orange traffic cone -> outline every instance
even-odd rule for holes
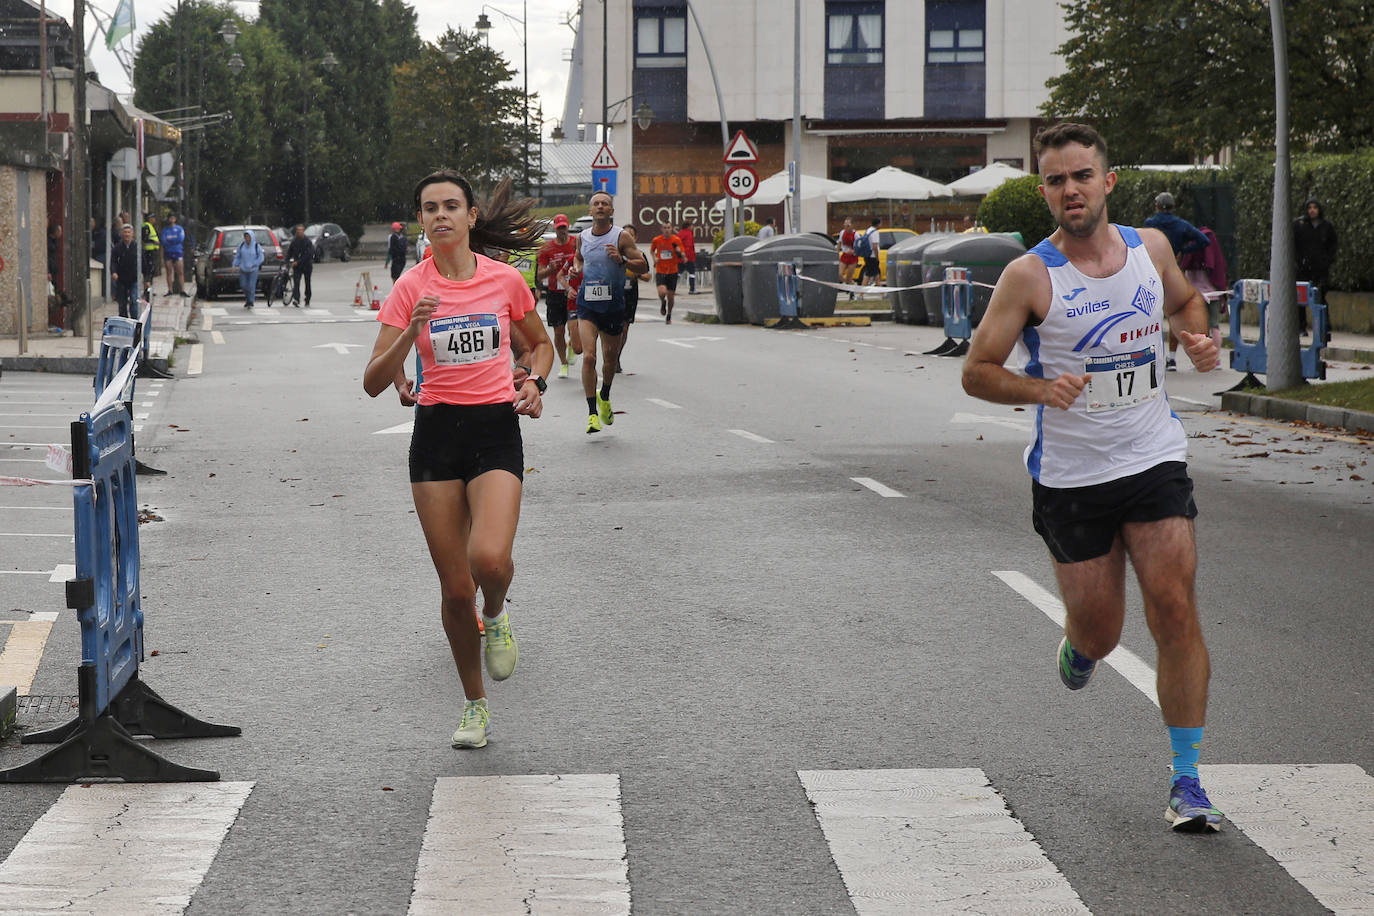
[[[377,285],[375,283],[372,288],[371,305],[371,310],[379,310],[381,304]]]
[[[355,297],[353,303],[355,307],[362,305],[361,288],[361,278],[355,285]]]

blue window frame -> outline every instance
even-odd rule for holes
[[[964,0],[932,0],[927,9],[926,63],[931,64],[950,64],[985,63],[985,9],[983,1],[971,2]]]
[[[635,68],[646,69],[683,68],[687,67],[686,32],[686,16],[685,7],[673,8],[637,8],[635,10]]]
[[[826,7],[826,64],[847,66],[864,65],[881,66],[884,62],[884,36],[885,24],[883,3],[829,2]]]

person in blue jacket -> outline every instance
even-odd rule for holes
[[[165,269],[166,293],[169,297],[177,293],[186,298],[187,294],[184,289],[184,270],[183,249],[185,238],[185,231],[178,223],[176,214],[169,214],[161,236]]]
[[[1155,197],[1155,213],[1144,221],[1145,226],[1160,230],[1169,241],[1176,260],[1192,253],[1204,250],[1211,243],[1207,236],[1187,221],[1174,213],[1175,199],[1169,192],[1162,192]],[[1176,371],[1176,354],[1179,342],[1174,330],[1170,326],[1167,339],[1168,352],[1166,362],[1166,371]]]
[[[244,307],[250,309],[254,307],[259,269],[264,261],[265,255],[261,245],[255,241],[251,231],[244,231],[242,241],[236,251],[232,265],[239,273],[239,282],[245,298]]]

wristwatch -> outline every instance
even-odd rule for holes
[[[543,376],[533,375],[529,378],[535,383],[538,390],[541,395],[546,392],[548,386]]]

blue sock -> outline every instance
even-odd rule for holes
[[[1173,781],[1177,782],[1180,777],[1187,776],[1197,779],[1199,774],[1197,767],[1200,754],[1200,746],[1204,728],[1169,727],[1172,756]]]

